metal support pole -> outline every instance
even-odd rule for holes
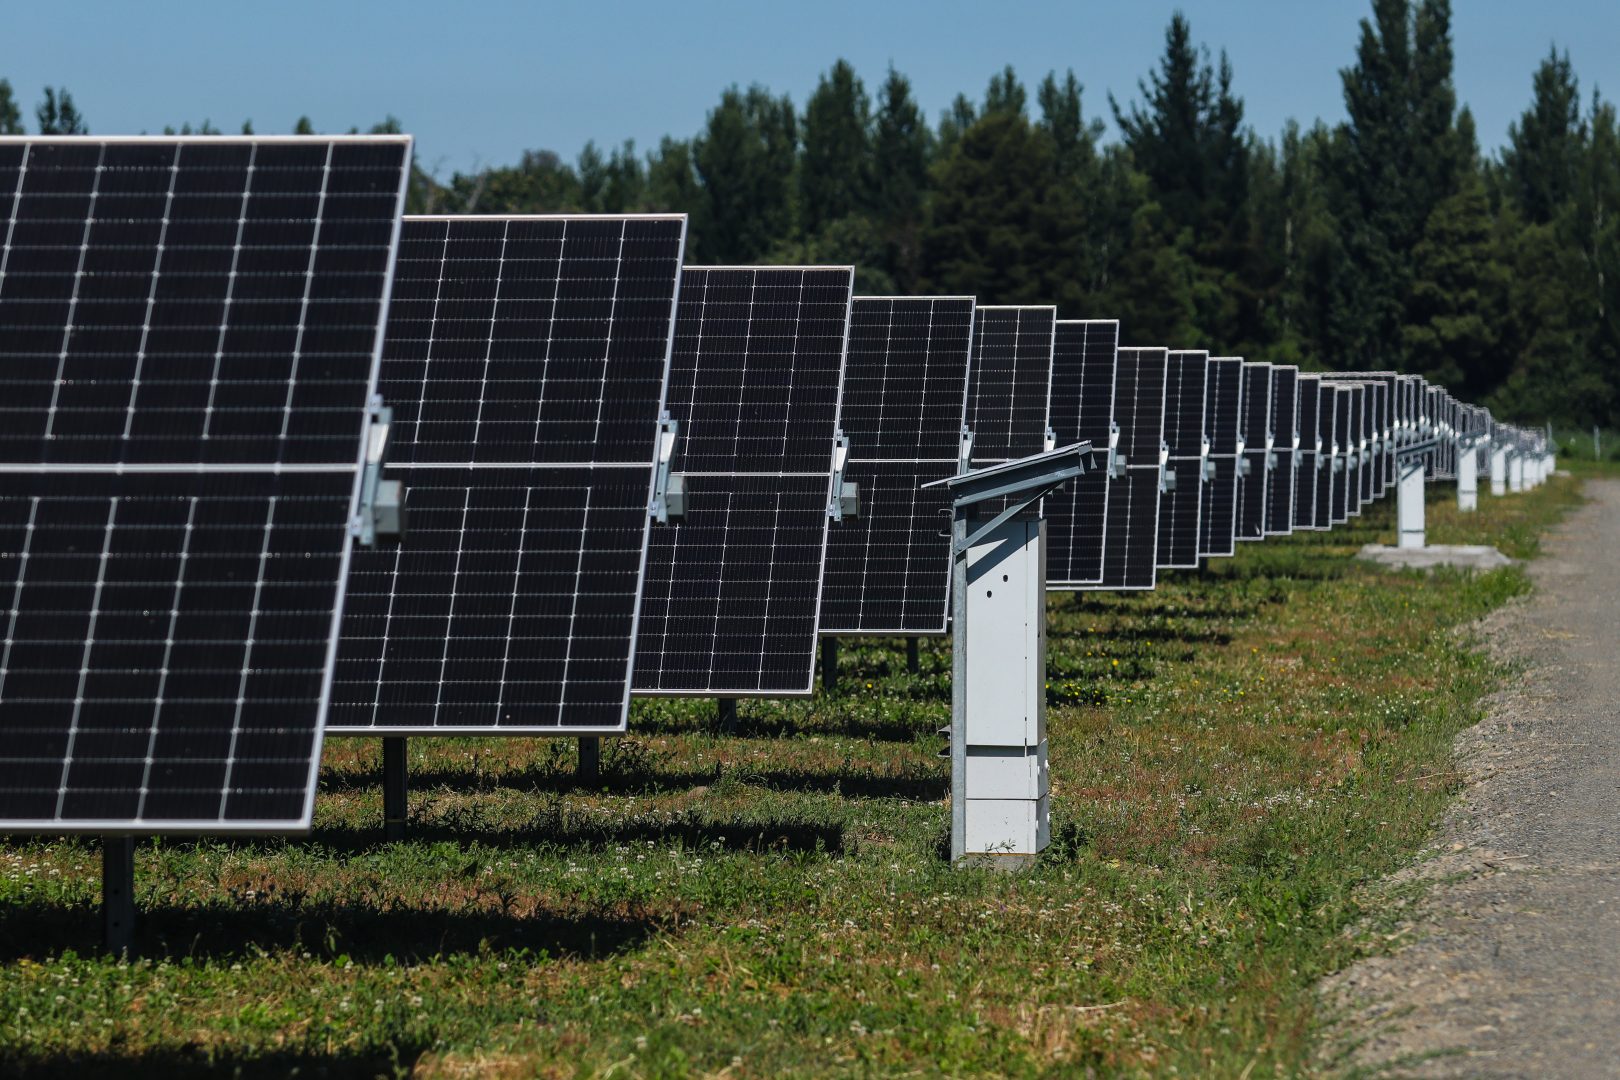
[[[107,952],[115,956],[127,955],[132,948],[136,915],[133,890],[134,838],[130,836],[106,836],[103,842],[102,894],[104,945]]]
[[[408,810],[408,784],[407,741],[406,737],[384,737],[383,742],[383,774],[384,836],[385,842],[399,842],[405,839]]]
[[[1490,453],[1490,476],[1491,492],[1493,496],[1500,496],[1505,494],[1507,489],[1507,473],[1508,453],[1505,447],[1492,446]]]
[[[838,643],[835,637],[822,637],[821,642],[821,661],[822,671],[821,675],[823,692],[830,695],[836,692],[838,681]]]
[[[920,669],[919,640],[915,637],[907,637],[907,670],[910,675],[919,675]]]
[[[601,739],[595,736],[586,736],[578,739],[578,761],[576,779],[580,784],[594,784],[600,777]]]
[[[719,698],[717,702],[717,727],[720,732],[727,734],[734,734],[738,729],[737,699],[727,698]]]

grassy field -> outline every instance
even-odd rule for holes
[[[99,849],[94,841],[11,839],[0,846],[0,1073],[242,1074],[621,1077],[917,1074],[1290,1076],[1308,1068],[1317,1018],[1312,982],[1363,948],[1355,887],[1410,858],[1456,786],[1449,745],[1498,674],[1450,630],[1528,588],[1517,568],[1482,576],[1387,574],[1352,561],[1359,544],[1392,536],[1390,504],[1337,531],[1251,545],[1205,572],[1168,574],[1154,594],[1050,598],[1050,727],[1055,843],[1025,876],[945,868],[947,771],[936,730],[949,719],[948,649],[924,640],[921,675],[907,675],[901,641],[844,642],[841,692],[802,702],[742,702],[739,734],[716,734],[711,702],[640,702],[628,738],[605,743],[600,784],[576,787],[572,744],[554,741],[413,740],[410,842],[382,843],[379,744],[355,739],[328,742],[314,834],[294,841],[143,842],[136,856],[143,950],[124,964],[97,956]],[[1575,480],[1556,480],[1533,494],[1481,501],[1482,512],[1462,519],[1447,487],[1432,493],[1431,540],[1496,543],[1513,556],[1532,556],[1540,531],[1579,499]]]

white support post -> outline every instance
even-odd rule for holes
[[[1491,492],[1493,496],[1500,496],[1506,493],[1508,451],[1505,447],[1492,447],[1490,453],[1490,476]]]
[[[1478,496],[1477,488],[1478,472],[1478,447],[1466,443],[1459,451],[1457,462],[1457,494],[1459,511],[1469,512],[1477,510]]]
[[[1420,457],[1415,457],[1400,462],[1398,466],[1397,516],[1398,528],[1397,547],[1403,549],[1420,549],[1425,547],[1425,471]]]
[[[1508,479],[1509,492],[1520,493],[1525,490],[1525,455],[1521,453],[1514,453],[1509,460],[1508,466],[1509,470]]]
[[[957,655],[962,658],[965,708],[961,721],[962,766],[963,856],[1015,865],[1033,859],[1049,841],[1049,782],[1045,718],[1045,522],[1013,518],[996,527],[968,548],[962,622],[957,623]]]

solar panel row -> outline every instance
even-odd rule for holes
[[[1151,589],[1159,566],[1190,568],[1244,540],[1342,520],[1385,491],[1396,442],[1429,431],[1468,433],[1489,422],[1436,387],[1385,372],[1330,378],[1188,351],[1120,348],[1117,321],[1057,321],[1054,307],[976,307],[973,297],[853,297],[851,267],[684,267],[683,215],[401,217],[411,142],[402,136],[326,139],[0,139],[0,337],[8,362],[0,441],[0,587],[11,594],[0,671],[0,822],[57,831],[266,831],[308,827],[322,732],[591,734],[624,731],[631,693],[730,697],[808,694],[818,633],[943,633],[951,567],[943,494],[922,487],[961,468],[965,433],[975,466],[1013,460],[1060,441],[1110,446],[1110,462],[1046,499],[1054,588]],[[353,552],[367,463],[388,423],[388,475],[402,481],[409,527],[398,545]],[[1457,468],[1449,440],[1429,455],[1441,476]],[[860,488],[859,516],[844,514],[849,484]]]

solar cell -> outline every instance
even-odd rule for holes
[[[1124,475],[1110,484],[1101,588],[1109,590],[1152,589],[1156,581],[1157,539],[1164,440],[1165,402],[1168,350],[1161,348],[1119,348],[1114,393],[1114,422],[1119,428],[1118,448],[1124,463]]]
[[[858,297],[853,299],[841,414],[842,429],[850,444],[844,478],[859,485],[860,515],[831,525],[819,620],[822,632],[915,635],[944,633],[948,613],[951,566],[948,495],[943,488],[923,490],[922,485],[954,474],[958,469],[975,310],[973,297],[900,298]]]
[[[681,427],[671,468],[686,478],[686,514],[681,522],[653,530],[643,591],[633,686],[636,693],[721,697],[805,695],[811,692],[832,488],[833,451],[846,350],[853,272],[851,267],[687,267],[682,274],[667,409]]]
[[[1298,367],[1280,365],[1273,368],[1271,423],[1274,445],[1268,484],[1265,531],[1267,535],[1288,535],[1293,527],[1295,476],[1299,445],[1299,406],[1297,389]]]
[[[358,552],[353,563],[329,729],[376,734],[576,734],[625,730],[638,605],[686,222],[682,215],[410,216],[404,223],[378,389],[395,412],[389,472],[403,481],[409,526],[397,547]]]
[[[0,671],[0,829],[61,832],[269,832],[309,828],[330,674],[359,494],[361,465],[411,144],[407,137],[211,138],[0,137],[0,356],[5,360],[0,429],[0,583],[9,599]]]
[[[1118,320],[1057,321],[1052,366],[1051,425],[1059,446],[1087,440],[1099,449],[1098,460],[1106,460],[1100,448],[1109,446],[1113,435],[1114,388],[1119,329]],[[1042,510],[1047,523],[1048,589],[1065,589],[1099,585],[1102,580],[1104,542],[1110,481],[1108,468],[1098,466],[1045,498]]]
[[[1168,480],[1161,501],[1156,563],[1163,568],[1198,568],[1200,553],[1200,524],[1205,483],[1204,470],[1209,445],[1205,423],[1209,359],[1207,351],[1171,351],[1167,358],[1165,440],[1167,447],[1166,470],[1175,480]]]
[[[1239,470],[1242,412],[1243,360],[1235,358],[1212,358],[1209,363],[1208,388],[1206,398],[1206,423],[1211,439],[1212,478],[1205,496],[1200,533],[1201,554],[1208,556],[1230,556],[1234,554],[1240,483]]]
[[[1237,539],[1250,541],[1263,539],[1268,516],[1269,472],[1272,463],[1273,440],[1271,427],[1272,405],[1272,364],[1245,361],[1242,420],[1243,462],[1238,511]]]

